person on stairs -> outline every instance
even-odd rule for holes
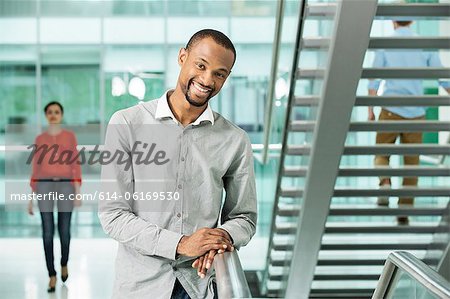
[[[397,49],[393,50],[380,50],[376,52],[373,64],[373,68],[422,68],[426,67],[441,68],[443,67],[437,52],[426,51],[419,49]],[[419,79],[387,79],[384,88],[382,96],[419,96],[424,94],[423,89],[423,80]],[[425,120],[426,107],[414,107],[410,106],[402,107],[394,106],[392,107],[381,107],[381,111],[378,118],[379,121]],[[376,139],[376,144],[394,144],[398,138],[401,144],[417,144],[422,143],[422,132],[377,132]],[[406,20],[394,20],[393,24],[395,32],[393,36],[399,38],[412,37],[415,35],[411,28],[412,21]],[[369,96],[377,96],[381,80],[370,80],[368,87]],[[413,166],[419,164],[419,155],[406,155],[403,157],[404,165]],[[390,155],[376,155],[375,160],[375,166],[389,166]],[[398,202],[399,206],[411,206],[415,203],[413,197],[406,196],[400,197]],[[403,177],[403,186],[413,187],[418,185],[418,177]],[[380,177],[380,188],[391,188],[391,181],[389,177]],[[378,198],[377,204],[380,206],[389,206],[389,198],[384,196]],[[410,220],[405,216],[398,216],[397,220],[399,225],[408,225]],[[375,118],[373,107],[368,107],[368,119],[373,122]],[[440,85],[450,94],[450,82],[440,81]]]

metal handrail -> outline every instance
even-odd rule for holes
[[[269,86],[266,103],[264,119],[264,137],[263,142],[264,146],[262,154],[262,162],[264,165],[267,161],[269,147],[271,126],[272,126],[273,103],[275,86],[277,77],[278,61],[280,45],[281,38],[282,24],[284,8],[284,0],[279,0],[278,2],[276,16],[275,32],[272,55],[272,61],[270,79]]]
[[[220,299],[243,298],[251,298],[251,293],[236,250],[232,251],[228,251],[222,254],[217,254],[214,259],[214,268],[215,268],[218,297]]]
[[[450,283],[430,267],[410,253],[401,251],[397,251],[391,253],[388,257],[379,280],[378,284],[372,297],[372,299],[378,299],[385,298],[389,290],[393,285],[392,283],[395,278],[397,272],[400,270],[408,274],[416,281],[423,286],[430,292],[440,298],[450,298]]]
[[[295,91],[296,73],[298,66],[300,54],[300,46],[303,34],[304,24],[307,14],[306,15],[307,0],[301,0],[299,4],[299,17],[297,25],[296,36],[290,76],[290,86],[289,91],[282,135],[282,143],[280,156],[278,164],[276,188],[272,214],[271,225],[269,239],[268,250],[266,258],[266,265],[270,264],[271,258],[271,252],[273,244],[273,235],[275,231],[275,223],[280,195],[280,191],[279,187],[281,186],[282,176],[284,165],[285,156],[287,152],[288,136],[288,131],[291,114],[291,111],[295,101]],[[268,270],[268,266],[266,266],[266,269],[263,275],[262,283],[264,290],[264,294],[267,290],[267,283],[269,275]]]

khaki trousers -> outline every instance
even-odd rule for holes
[[[413,143],[422,143],[422,132],[377,132],[376,139],[376,144],[394,144],[399,137],[400,143],[404,144]],[[384,109],[382,109],[378,119],[381,120],[422,120],[426,118],[423,116],[415,118],[405,118]],[[390,157],[389,155],[377,155],[375,158],[375,166],[388,166]],[[409,156],[406,155],[403,157],[404,165],[419,165],[419,155]],[[403,177],[403,186],[417,186],[418,181],[418,177]],[[399,200],[399,205],[412,205],[415,199],[411,197],[400,197]],[[380,181],[387,179],[391,179],[388,177],[380,177]]]

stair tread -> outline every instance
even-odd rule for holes
[[[419,144],[403,144],[399,145],[391,144],[383,144],[362,146],[348,145],[344,146],[344,155],[362,155],[385,154],[397,154],[404,155],[405,153],[418,154],[448,154],[450,151],[450,145],[423,144],[421,143]],[[290,155],[309,155],[311,150],[311,145],[288,145],[287,154]]]
[[[378,4],[376,15],[378,17],[437,17],[448,17],[450,14],[450,5],[445,3],[405,3],[403,4]]]
[[[450,176],[450,167],[445,165],[441,166],[409,166],[393,167],[385,166],[373,167],[355,167],[343,166],[339,168],[338,172],[338,176],[345,177],[354,176],[379,176],[383,175],[396,176],[403,176],[415,174],[413,175],[418,176]],[[296,177],[307,176],[308,167],[300,166],[284,166],[283,173],[284,176]]]
[[[370,37],[368,49],[385,49],[389,48],[398,49],[446,49],[450,47],[450,44],[447,37],[423,36],[414,36],[412,37],[407,36],[403,37]],[[301,49],[326,49],[330,43],[330,39],[325,37],[306,37],[302,39]]]
[[[419,187],[408,186],[407,187],[387,188],[380,189],[368,188],[361,188],[339,187],[334,189],[333,196],[336,197],[365,197],[388,196],[413,196],[417,197],[422,196],[448,196],[450,193],[450,187],[448,186]],[[294,187],[284,187],[280,189],[280,196],[285,197],[299,197],[303,196],[303,189]]]
[[[378,234],[382,235],[387,234],[432,234],[444,229],[445,229],[445,226],[440,225],[439,222],[413,222],[408,225],[400,226],[396,224],[386,224],[386,222],[371,222],[367,223],[361,222],[356,222],[351,224],[347,222],[339,223],[333,222],[335,223],[327,223],[325,230],[325,234]],[[275,234],[294,234],[297,230],[298,226],[297,222],[286,222],[284,223],[276,223],[275,228]]]

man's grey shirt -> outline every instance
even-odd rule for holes
[[[122,198],[99,201],[99,218],[105,232],[119,242],[115,269],[116,273],[112,298],[170,298],[177,277],[191,298],[213,298],[212,284],[213,276],[210,270],[205,278],[201,279],[191,265],[194,258],[176,257],[176,249],[179,241],[183,235],[190,235],[203,227],[213,228],[220,227],[227,231],[233,239],[234,246],[238,248],[247,244],[255,233],[257,216],[256,193],[251,144],[247,135],[244,131],[208,107],[195,122],[185,127],[178,123],[169,108],[166,92],[161,98],[136,105],[114,113],[109,122],[105,142],[105,149],[112,151],[118,150],[127,153],[132,162],[128,169],[124,163],[112,163],[102,166],[102,182],[108,182],[107,191],[121,194]],[[138,141],[140,130],[144,137],[159,135],[170,144],[169,155],[171,159],[170,167],[138,164],[132,154],[133,145]],[[170,191],[181,195],[178,201],[161,201],[165,206],[160,203],[149,208],[139,200],[125,199],[126,193],[142,195],[143,191]],[[176,138],[167,137],[161,128],[170,128],[170,132],[175,132]],[[161,183],[155,184],[158,178],[163,179]],[[156,174],[155,169],[165,169]],[[223,202],[223,190],[226,196]]]

